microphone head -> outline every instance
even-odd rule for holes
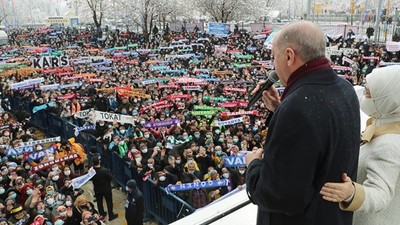
[[[269,74],[268,80],[269,80],[274,83],[275,82],[279,80],[279,78],[275,70],[272,70]]]

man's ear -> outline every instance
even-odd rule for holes
[[[291,48],[287,48],[286,50],[287,58],[287,62],[288,66],[290,66],[294,64],[296,58],[295,57],[295,53],[293,49]]]

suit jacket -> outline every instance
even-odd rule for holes
[[[319,225],[351,225],[353,213],[341,211],[337,204],[323,200],[319,192],[325,182],[341,182],[341,176],[345,171],[352,179],[356,179],[360,137],[360,117],[358,100],[353,88],[346,80],[339,78],[333,70],[329,68],[310,73],[303,76],[292,85],[271,119],[264,149],[265,149],[263,160],[255,160],[249,165],[246,176],[247,191],[250,198],[258,207],[258,224]]]

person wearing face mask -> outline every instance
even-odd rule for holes
[[[367,121],[366,129],[361,133],[361,143],[357,179],[351,178],[345,173],[342,176],[343,183],[326,183],[322,188],[320,192],[325,200],[339,203],[340,210],[351,211],[355,211],[353,225],[386,225],[399,223],[400,217],[396,209],[400,208],[400,182],[399,178],[400,168],[400,76],[400,66],[391,66],[373,70],[366,78],[366,82],[363,94],[359,93],[360,107],[362,111],[370,117]]]
[[[24,205],[26,200],[32,195],[34,187],[33,188],[33,184],[25,184],[22,189],[21,191],[21,195],[20,204],[23,205]]]
[[[120,138],[124,138],[124,137],[128,138],[132,132],[133,127],[129,125],[127,130],[125,126],[126,125],[123,125],[119,126],[119,129],[114,128],[113,130],[114,134],[114,135],[118,135]]]
[[[100,141],[102,136],[103,136],[108,128],[107,124],[103,120],[99,120],[96,124],[95,135],[97,141]]]
[[[108,112],[110,109],[109,102],[104,95],[103,92],[99,91],[97,95],[97,96],[94,101],[94,105],[95,109],[100,110],[98,111]]]
[[[100,215],[104,217],[106,216],[106,212],[104,211],[103,204],[103,198],[107,199],[106,200],[108,213],[109,213],[109,221],[110,221],[118,217],[118,215],[113,213],[113,209],[111,181],[113,181],[113,177],[111,173],[106,169],[102,167],[101,167],[99,158],[93,158],[92,164],[94,169],[97,173],[90,179],[93,183],[96,200],[98,208]]]
[[[127,194],[125,206],[125,218],[127,222],[127,225],[143,225],[144,200],[143,194],[141,192],[137,186],[137,184],[135,180],[132,179],[127,182],[126,187]]]

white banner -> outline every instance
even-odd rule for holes
[[[342,60],[342,63],[347,62],[351,64],[352,66],[354,63],[354,61],[350,59],[345,56],[344,56]]]
[[[23,142],[21,146],[35,146],[39,144],[50,143],[56,142],[60,142],[61,140],[60,136],[56,137],[49,138],[38,140],[26,142]]]
[[[32,57],[32,67],[41,69],[44,68],[55,68],[69,66],[69,61],[67,56],[41,56],[43,57],[35,58],[37,57]]]
[[[395,42],[387,41],[386,43],[386,47],[388,52],[393,52],[400,51],[400,42]]]
[[[99,120],[111,122],[116,121],[120,123],[131,124],[135,125],[135,120],[133,116],[129,116],[120,114],[106,112],[98,111],[93,111],[93,118],[94,122],[100,121]]]
[[[96,175],[96,171],[92,168],[93,169],[90,169],[88,173],[79,177],[75,178],[71,180],[71,184],[75,190],[81,187],[86,183],[95,175]]]
[[[91,108],[89,109],[80,111],[74,114],[74,118],[84,119],[89,117],[90,116],[89,113],[93,110],[95,109]]]
[[[20,87],[29,86],[27,85],[42,83],[44,80],[44,78],[35,78],[37,79],[33,79],[25,80],[26,81],[16,83],[10,84],[10,89],[15,89]]]

